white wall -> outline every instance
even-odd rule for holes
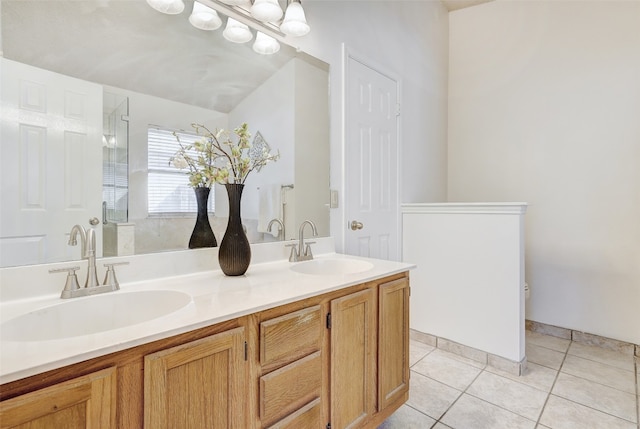
[[[616,1],[496,1],[450,13],[450,38],[448,192],[449,201],[528,201],[529,207],[526,218],[526,278],[531,287],[531,297],[527,305],[527,319],[640,344],[640,2]]]
[[[258,204],[259,200],[258,187],[261,183],[268,184],[285,184],[294,182],[294,158],[295,152],[294,123],[295,117],[294,113],[295,105],[294,83],[295,69],[294,62],[290,61],[276,73],[250,94],[229,113],[229,129],[235,128],[243,122],[247,122],[252,135],[259,131],[271,148],[273,152],[280,151],[281,158],[273,164],[266,165],[260,172],[252,172],[246,181],[242,199],[242,218],[258,219]],[[226,192],[218,192],[216,203],[222,210],[221,215],[226,216],[228,212],[228,203]],[[215,189],[223,189],[219,184]]]
[[[310,34],[294,42],[306,52],[330,64],[331,187],[340,191],[340,207],[331,211],[331,235],[335,238],[338,251],[343,249],[346,224],[344,216],[344,203],[343,106],[343,45],[400,77],[402,112],[400,119],[402,156],[402,189],[401,202],[419,202],[442,201],[446,198],[446,144],[448,29],[448,13],[440,1],[403,1],[306,0],[304,6],[311,29]]]
[[[439,204],[403,204],[403,256],[418,267],[411,272],[411,300],[410,325],[412,329],[472,347],[518,363],[525,357],[524,280],[524,223],[526,206],[516,203],[488,204],[443,203]]]

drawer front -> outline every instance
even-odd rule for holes
[[[315,351],[320,350],[321,346],[323,325],[321,308],[319,305],[304,309],[272,319],[260,323],[260,359],[263,369],[273,367],[294,361]]]
[[[269,429],[318,429],[326,426],[322,423],[321,403],[320,399],[318,398],[294,412],[294,413],[281,420],[268,428]]]
[[[320,398],[322,389],[322,376],[321,353],[318,351],[308,356],[260,378],[260,415],[264,427],[294,412],[315,399]]]

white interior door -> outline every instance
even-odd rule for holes
[[[399,260],[399,236],[398,119],[399,113],[397,81],[377,71],[351,56],[347,56],[346,137],[346,190],[345,201],[347,224],[345,245],[347,254],[391,260]]]
[[[89,219],[93,217],[101,218],[102,189],[102,86],[1,58],[0,97],[2,104],[0,159],[1,170],[0,177],[0,266],[9,266],[52,262],[80,258],[80,246],[73,247],[67,246],[68,234],[75,223],[89,228]],[[102,252],[101,226],[96,227],[97,253]]]

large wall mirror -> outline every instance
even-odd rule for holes
[[[80,259],[80,248],[67,245],[68,234],[75,223],[88,227],[91,218],[99,240],[98,253],[102,256],[131,255],[187,248],[196,213],[179,214],[149,210],[149,202],[156,191],[149,166],[149,130],[194,132],[190,123],[202,123],[212,129],[232,129],[246,121],[253,136],[258,135],[274,151],[279,151],[282,158],[248,177],[243,195],[242,216],[251,243],[294,238],[303,219],[314,220],[321,236],[329,236],[329,104],[328,65],[283,43],[275,55],[261,55],[253,51],[251,43],[237,45],[222,38],[222,29],[210,32],[194,28],[188,21],[194,1],[186,0],[184,13],[167,16],[154,10],[144,1],[102,0],[1,0],[2,62],[1,102],[2,106],[0,249],[1,267]],[[215,185],[210,221],[219,243],[227,223],[227,197],[223,186]],[[265,192],[278,207],[267,214],[283,219],[286,236],[261,232],[257,225],[264,222]],[[179,192],[194,193],[187,186]]]

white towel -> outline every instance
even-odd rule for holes
[[[261,185],[259,189],[259,195],[258,220],[257,231],[263,233],[268,233],[277,238],[280,232],[278,224],[273,224],[271,230],[268,230],[268,224],[273,218],[282,220],[282,187],[279,183],[272,185]]]

